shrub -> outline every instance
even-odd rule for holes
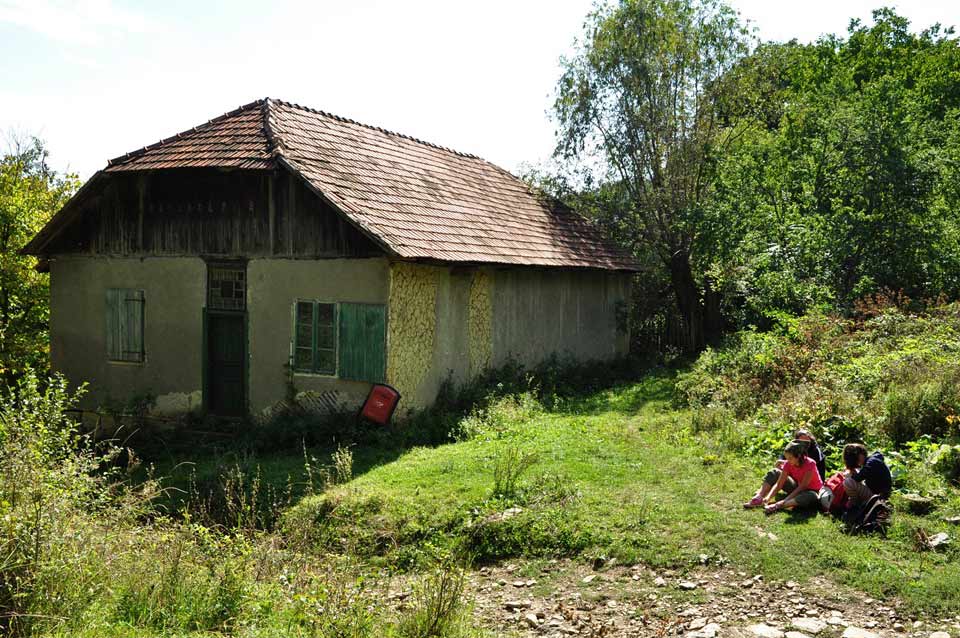
[[[459,421],[450,433],[452,439],[460,441],[483,437],[492,438],[500,438],[511,431],[525,425],[543,412],[543,407],[531,391],[523,393],[488,399],[486,407],[476,407],[465,417]]]
[[[956,482],[960,479],[960,445],[948,445],[944,444],[939,446],[930,457],[930,462],[934,470],[949,480]]]
[[[522,451],[513,441],[500,445],[495,454],[493,461],[493,496],[509,500],[518,495],[521,477],[537,462],[538,458],[535,453]]]
[[[82,446],[73,423],[65,417],[65,412],[77,397],[68,391],[66,381],[61,377],[51,378],[44,388],[32,372],[28,371],[0,400],[0,557],[0,633],[12,636],[30,635],[41,618],[61,619],[64,611],[83,607],[88,594],[64,586],[62,579],[67,573],[73,576],[91,569],[84,557],[64,553],[60,541],[74,532],[83,533],[77,521],[85,510],[99,507],[97,487],[100,481],[93,474],[111,457],[96,454],[91,448]]]
[[[886,396],[886,416],[883,427],[886,434],[895,445],[901,446],[911,440],[927,435],[936,438],[942,438],[949,434],[951,429],[950,417],[960,412],[960,380],[954,373],[948,377],[892,387]]]

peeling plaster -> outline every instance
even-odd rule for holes
[[[492,295],[492,277],[486,272],[478,269],[473,278],[470,289],[468,326],[469,334],[470,376],[476,376],[491,366],[493,350],[492,319],[493,314]]]
[[[202,405],[202,390],[197,390],[189,393],[171,393],[157,396],[153,407],[151,413],[157,415],[173,415],[193,412],[201,409]]]
[[[402,263],[391,264],[389,298],[387,379],[403,396],[408,397],[408,404],[415,404],[418,391],[431,370],[436,338],[435,308],[440,277],[440,269],[436,267]]]

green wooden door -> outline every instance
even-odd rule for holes
[[[385,378],[386,358],[386,308],[382,305],[344,303],[340,304],[339,328],[339,378],[379,383],[383,383]]]
[[[207,383],[209,394],[207,398],[207,408],[212,414],[224,416],[242,416],[245,412],[245,335],[244,316],[240,314],[223,314],[209,313],[207,320],[207,342],[208,346]]]

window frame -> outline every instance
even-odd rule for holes
[[[339,302],[335,302],[312,299],[296,298],[292,306],[292,325],[291,344],[289,364],[293,373],[297,375],[330,378],[339,378],[339,322],[340,306]],[[317,364],[317,357],[319,337],[319,309],[319,305],[328,305],[333,307],[333,318],[331,326],[333,330],[333,355],[334,365],[332,371],[326,370],[319,370]],[[300,345],[298,336],[301,323],[298,316],[299,305],[307,303],[311,304],[311,338],[310,342],[311,360],[310,370],[297,367],[297,351],[304,348]],[[321,349],[325,351],[330,351],[329,347]]]

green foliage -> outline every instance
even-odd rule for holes
[[[25,369],[47,370],[49,347],[47,332],[49,313],[49,291],[48,276],[35,270],[37,259],[18,253],[55,212],[59,210],[79,185],[75,175],[60,176],[47,165],[47,150],[41,141],[35,138],[28,141],[14,138],[9,141],[9,149],[0,159],[0,380],[10,383],[24,373]]]
[[[150,480],[133,491],[119,484],[116,472],[110,469],[120,450],[113,448],[97,450],[81,437],[65,413],[78,397],[67,390],[67,382],[59,376],[42,383],[29,369],[0,396],[0,557],[0,628],[9,636],[31,636],[45,625],[77,620],[99,595],[104,585],[97,575],[103,568],[103,549],[111,544],[110,527],[127,525],[143,513],[156,489]]]
[[[815,314],[784,322],[778,330],[762,333],[751,331],[732,336],[722,349],[708,350],[678,382],[678,400],[693,407],[694,428],[720,437],[726,445],[768,464],[798,428],[813,431],[824,450],[830,470],[843,470],[842,447],[848,441],[861,441],[887,452],[898,490],[942,497],[946,492],[946,482],[958,478],[958,462],[954,444],[960,439],[960,372],[954,357],[960,345],[960,317],[956,303],[913,315],[890,305],[860,305],[865,314],[852,321]]]
[[[692,329],[696,348],[716,336],[720,328],[714,277],[710,271],[713,242],[703,238],[712,234],[712,221],[703,215],[713,192],[713,177],[718,161],[741,134],[740,122],[722,119],[719,107],[730,85],[722,80],[749,51],[751,41],[735,12],[719,0],[631,0],[601,5],[588,17],[574,57],[562,60],[564,72],[558,83],[554,108],[558,126],[558,144],[555,155],[596,196],[572,199],[600,220],[610,233],[646,263],[656,259],[683,317]]]
[[[960,46],[953,30],[935,26],[919,31],[890,9],[876,10],[870,23],[853,20],[846,35],[827,35],[812,44],[766,43],[753,47],[730,10],[721,3],[692,0],[641,0],[603,5],[589,17],[576,55],[565,61],[554,108],[558,125],[557,175],[532,174],[534,182],[599,223],[643,262],[648,278],[634,303],[644,317],[679,311],[688,324],[770,328],[781,313],[799,316],[815,309],[849,311],[860,297],[898,289],[917,299],[960,296],[960,231],[956,213],[960,204]],[[682,70],[696,88],[687,87],[673,72]],[[663,90],[688,99],[663,100]],[[652,298],[661,310],[645,308]]]
[[[960,92],[948,78],[960,78],[960,49],[951,31],[934,27],[919,33],[909,31],[909,22],[889,9],[874,11],[872,26],[854,20],[846,39],[829,35],[808,46],[795,43],[762,45],[730,75],[740,94],[761,96],[760,103],[728,105],[729,117],[753,119],[754,126],[719,164],[717,197],[710,203],[718,219],[742,218],[723,238],[727,246],[729,283],[741,299],[732,309],[742,324],[765,325],[771,309],[800,314],[823,303],[848,308],[861,296],[885,289],[905,290],[911,296],[957,295],[958,262],[955,190],[951,182],[957,160],[955,135]]]

